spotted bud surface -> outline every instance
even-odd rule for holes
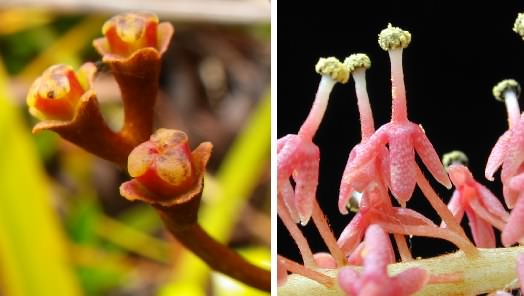
[[[159,44],[158,28],[159,22],[157,16],[151,13],[141,12],[135,12],[133,13],[129,13],[117,15],[106,21],[102,28],[102,32],[105,36],[107,49],[106,47],[105,49],[113,54],[125,57],[129,56],[138,49],[149,47],[158,48]]]
[[[76,73],[73,68],[69,66],[61,64],[52,66],[43,72],[43,74],[34,81],[29,90],[26,100],[31,114],[36,117],[43,120],[47,119],[54,120],[73,120],[81,97],[90,87],[90,78],[95,70],[95,65],[90,63],[85,65]]]
[[[188,137],[184,132],[177,130],[159,129],[151,136],[150,140],[139,145],[130,154],[128,160],[128,173],[150,191],[160,196],[172,196],[184,191],[191,187],[196,181],[193,159],[188,142]]]

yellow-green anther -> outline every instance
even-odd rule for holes
[[[513,31],[517,33],[524,39],[524,13],[519,13],[516,19],[513,27]]]
[[[379,35],[378,43],[383,50],[387,51],[400,48],[406,48],[409,44],[411,40],[411,34],[407,31],[403,30],[398,27],[394,27],[389,23],[387,28],[381,31]]]
[[[371,66],[371,62],[369,58],[366,54],[360,53],[356,53],[358,54],[353,54],[346,58],[343,63],[347,68],[349,72],[350,73],[351,73],[355,70],[360,68],[369,69]]]
[[[448,168],[450,165],[455,164],[461,164],[467,166],[467,165],[469,161],[466,155],[461,151],[456,150],[450,152],[443,155],[442,161],[445,168]]]
[[[316,72],[322,75],[326,75],[336,81],[341,83],[345,83],[348,81],[350,73],[344,65],[344,64],[340,62],[337,58],[333,57],[326,58],[320,58],[315,67]]]
[[[519,97],[521,92],[521,88],[520,84],[516,81],[512,79],[507,79],[501,81],[496,85],[493,87],[492,92],[494,97],[499,101],[504,102],[505,100],[504,93],[507,91],[512,91],[515,93],[516,97]]]

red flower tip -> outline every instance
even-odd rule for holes
[[[78,72],[75,72],[73,68],[69,66],[61,64],[52,66],[45,70],[42,75],[35,80],[30,88],[26,99],[31,114],[40,119],[65,120],[72,120],[75,116],[80,98],[91,86],[92,79],[96,70],[96,66],[91,63],[87,63],[82,66]]]
[[[201,192],[204,171],[211,152],[212,145],[208,142],[203,143],[192,152],[188,143],[188,137],[184,132],[177,130],[159,129],[151,136],[150,140],[138,145],[130,154],[128,158],[128,172],[135,179],[122,185],[121,194],[131,200],[137,199],[160,203],[165,202],[169,203],[173,200],[185,200]]]
[[[102,32],[105,37],[97,39],[93,43],[96,49],[103,55],[109,54],[127,58],[138,50],[144,48],[152,48],[157,49],[160,53],[164,52],[174,31],[172,25],[168,23],[159,23],[158,17],[152,13],[144,12],[134,12],[117,15],[105,22],[102,28]]]

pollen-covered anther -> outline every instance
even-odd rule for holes
[[[517,96],[515,97],[519,97],[521,92],[521,87],[519,83],[515,80],[513,79],[506,79],[501,81],[493,87],[492,92],[496,100],[503,102],[505,101],[505,93],[508,92],[512,92]]]
[[[443,155],[442,162],[445,168],[447,168],[453,164],[461,164],[465,166],[467,166],[469,162],[468,158],[464,152],[457,150],[455,150],[450,152]]]
[[[386,51],[402,48],[407,48],[411,40],[411,34],[407,31],[403,30],[398,27],[393,27],[390,22],[387,28],[380,32],[378,42],[381,48]]]
[[[518,15],[516,19],[514,24],[513,31],[517,33],[524,39],[524,13],[518,13]]]
[[[324,75],[329,77],[334,80],[341,83],[345,83],[348,81],[350,74],[347,68],[344,64],[334,57],[330,57],[326,58],[320,58],[315,67],[316,72],[320,74],[320,75]]]
[[[371,66],[371,62],[369,58],[366,54],[362,53],[356,53],[358,54],[353,54],[346,58],[343,63],[347,68],[349,72],[349,73],[353,73],[356,70],[361,68],[365,69],[369,69]]]

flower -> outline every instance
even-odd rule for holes
[[[390,253],[391,243],[388,236],[380,226],[373,224],[367,229],[364,244],[361,253],[363,260],[363,271],[360,273],[350,267],[346,267],[340,270],[338,274],[338,281],[341,288],[348,295],[365,295],[369,296],[390,295],[410,295],[423,288],[427,283],[429,279],[429,274],[426,270],[419,268],[410,268],[394,276],[389,276],[387,270],[387,265],[392,263]]]
[[[94,40],[93,45],[102,55],[118,56],[126,58],[130,56],[135,52],[143,48],[153,48],[162,53],[166,50],[174,30],[173,26],[168,23],[159,23],[158,17],[152,13],[144,12],[135,12],[117,15],[105,22],[102,28],[102,32],[105,37]]]
[[[91,63],[86,63],[76,73],[71,66],[60,64],[52,66],[45,70],[42,75],[35,80],[30,88],[26,99],[31,114],[40,119],[61,120],[68,121],[73,119],[76,113],[81,97],[87,90],[91,88],[92,77],[96,71],[96,66]]]
[[[478,247],[487,248],[492,248],[496,247],[495,235],[493,230],[493,226],[497,227],[501,231],[509,215],[506,211],[501,203],[495,195],[484,186],[480,184],[475,180],[467,167],[461,164],[454,163],[447,168],[450,179],[456,188],[449,202],[448,207],[457,221],[461,220],[465,212],[468,217],[469,222],[475,243]]]
[[[137,146],[130,154],[128,160],[128,172],[134,179],[123,184],[120,189],[123,196],[131,200],[137,199],[152,203],[168,204],[183,202],[201,193],[205,168],[211,152],[212,145],[208,142],[201,143],[192,153],[189,146],[187,134],[179,130],[159,129],[151,136],[149,140]]]

